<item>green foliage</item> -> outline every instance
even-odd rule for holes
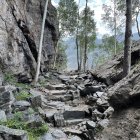
[[[94,11],[92,10],[88,7],[84,9],[80,14],[79,30],[79,34],[78,37],[79,35],[79,40],[81,48],[83,45],[84,47],[85,41],[85,34],[87,37],[87,44],[88,48],[93,47],[94,43],[95,45],[96,33],[96,24],[93,18],[94,14]],[[85,12],[87,13],[85,16]]]
[[[16,79],[14,75],[10,73],[5,73],[4,76],[4,81],[8,83],[12,83],[10,84],[15,83],[16,83]]]
[[[65,36],[63,35],[68,34],[73,34],[75,31],[77,26],[77,22],[78,14],[77,16],[78,8],[78,7],[75,1],[73,0],[60,0],[59,3],[58,12],[58,16],[60,27],[60,31],[61,35]]]
[[[99,47],[103,49],[107,52],[108,56],[110,56],[114,55],[113,51],[114,53],[114,45],[115,43],[114,36],[111,36],[107,34],[105,34],[102,38],[102,43]],[[116,41],[116,52],[119,53],[123,48],[123,43],[121,42]]]
[[[15,83],[15,86],[20,87],[23,89],[25,89],[29,90],[31,87],[31,85],[27,84],[29,85],[22,83]]]
[[[19,92],[17,92],[15,96],[16,100],[26,100],[32,96],[33,95],[29,94],[26,90],[22,90]]]
[[[108,55],[104,53],[99,53],[101,54],[96,54],[96,58],[95,56],[94,58],[92,66],[92,70],[93,69],[105,63],[108,59]]]
[[[30,128],[28,124],[25,122],[24,122],[22,118],[23,118],[23,113],[21,112],[16,112],[14,115],[13,119],[10,119],[5,122],[2,122],[1,120],[0,125],[3,125],[13,129],[18,129],[27,131],[29,136],[29,140],[37,140],[39,136],[43,135],[44,134],[48,131],[48,126],[47,124],[43,124],[39,127],[33,128],[35,129]]]
[[[5,82],[16,86],[17,87],[21,87],[23,89],[30,89],[31,87],[32,86],[28,84],[28,85],[23,83],[19,83],[17,82],[17,78],[15,77],[16,76],[10,73],[5,73],[4,76],[4,80]]]

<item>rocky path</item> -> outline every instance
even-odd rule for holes
[[[43,83],[43,87],[41,84],[34,88],[29,88],[28,92],[30,96],[26,99],[17,101],[16,97],[17,93],[23,89],[19,87],[9,86],[1,87],[0,92],[1,90],[0,97],[0,107],[2,110],[3,118],[0,117],[0,121],[4,118],[6,119],[13,114],[15,110],[20,111],[27,117],[26,121],[34,126],[38,126],[38,124],[42,123],[47,123],[49,127],[49,131],[38,139],[45,140],[96,140],[96,134],[107,126],[109,122],[108,118],[114,110],[109,105],[107,101],[107,89],[106,85],[95,80],[93,76],[89,73],[80,73],[82,74],[72,73],[63,74],[61,73],[53,72],[53,73],[45,75],[45,78],[40,76],[40,83]],[[28,112],[29,108],[37,111],[30,117]],[[13,134],[9,134],[9,131],[3,132],[2,133],[0,129],[0,134],[5,133],[13,137]],[[23,138],[23,133],[20,137],[21,140],[26,140],[26,137]],[[2,100],[3,96],[7,96],[6,99]],[[7,107],[7,103],[9,106]],[[14,134],[14,136],[18,134]]]

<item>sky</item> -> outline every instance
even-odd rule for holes
[[[98,38],[101,38],[102,35],[107,33],[111,33],[110,32],[107,28],[103,23],[101,19],[101,15],[104,13],[102,9],[102,4],[106,4],[104,3],[110,4],[109,0],[89,0],[88,5],[93,11],[94,9],[95,16],[94,14],[94,18],[96,22],[97,34]],[[80,6],[80,10],[82,10],[85,6],[85,2],[87,1],[83,0],[80,0]],[[58,5],[59,0],[52,0],[52,3],[56,8]],[[78,3],[79,1],[79,0],[74,0]]]

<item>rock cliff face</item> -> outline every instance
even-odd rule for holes
[[[45,2],[45,0],[1,0],[0,3],[0,58],[0,65],[3,72],[10,72],[10,73],[22,75],[27,74],[32,77],[34,75],[36,66],[37,57],[41,28],[42,21]],[[58,40],[59,34],[58,28],[57,13],[56,9],[52,6],[51,1],[49,1],[47,17],[46,20],[45,31],[42,56],[41,69],[43,71],[47,69],[49,69],[48,68],[52,62],[53,57],[55,52],[55,47]]]

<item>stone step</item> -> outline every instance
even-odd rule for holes
[[[86,117],[85,113],[86,114],[84,110],[83,111],[73,110],[74,111],[70,110],[72,111],[65,111],[63,114],[65,120],[74,119],[84,119]]]
[[[61,102],[69,101],[73,99],[73,95],[69,94],[65,94],[67,95],[56,95],[48,96],[48,100],[51,101],[49,100],[56,101],[63,101]]]
[[[61,84],[53,85],[47,84],[49,85],[45,85],[45,89],[46,88],[50,90],[61,90],[66,89],[66,85],[65,84]]]
[[[82,122],[87,121],[89,120],[87,119],[73,119],[69,120],[65,120],[65,122],[66,126],[75,125],[76,125]]]
[[[51,90],[50,92],[49,90],[49,95],[65,95],[67,92],[67,90]]]
[[[52,102],[48,102],[46,105],[51,108],[58,109],[64,109],[65,107],[65,103],[60,101],[50,101]],[[47,108],[46,107],[46,109],[47,109]]]

